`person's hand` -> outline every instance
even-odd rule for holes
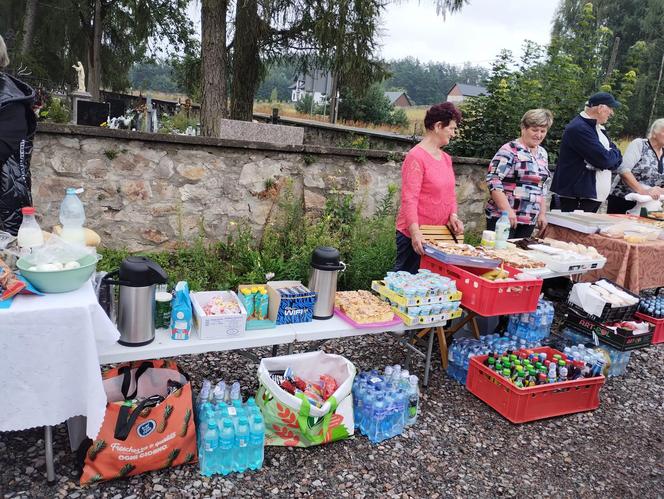
[[[414,250],[418,255],[424,255],[424,250],[423,245],[425,241],[422,234],[419,230],[415,232],[411,231],[411,243]]]
[[[450,216],[449,222],[452,230],[455,235],[463,234],[464,228],[464,226],[462,222],[455,213]]]
[[[664,189],[656,186],[647,190],[646,194],[652,197],[653,200],[659,200],[659,197],[664,194]]]
[[[511,228],[516,228],[517,224],[517,218],[516,214],[514,210],[510,208],[510,209],[506,210],[508,211],[508,217],[510,224]]]
[[[548,222],[544,213],[540,213],[537,219],[537,226],[540,231],[544,230],[547,226]]]

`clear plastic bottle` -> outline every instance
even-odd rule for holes
[[[84,230],[85,216],[84,206],[78,197],[76,192],[82,192],[82,190],[78,190],[74,188],[67,188],[65,197],[60,206],[59,218],[62,225],[62,229],[61,238],[72,243],[85,245],[85,234]]]
[[[414,375],[409,376],[408,401],[408,413],[406,423],[407,426],[413,425],[416,422],[419,410],[419,393],[418,378]]]
[[[249,462],[248,447],[250,435],[250,431],[248,419],[243,416],[238,419],[236,435],[236,452],[235,456],[236,460],[236,464],[235,469],[242,474],[248,467]]]
[[[41,229],[35,218],[35,207],[23,207],[21,210],[23,217],[22,222],[19,228],[17,236],[17,243],[21,249],[21,253],[28,253],[33,249],[31,248],[42,246],[44,242],[43,234]]]
[[[201,470],[202,474],[206,476],[210,476],[218,472],[218,468],[217,459],[218,455],[219,435],[217,428],[217,424],[214,418],[210,418],[207,422],[207,428],[203,438],[203,446]]]
[[[252,416],[250,428],[249,449],[250,449],[249,464],[249,468],[253,470],[261,469],[264,457],[264,433],[265,431],[263,418],[259,413]]]
[[[235,432],[233,422],[227,418],[223,420],[223,425],[221,428],[219,440],[219,458],[218,462],[219,466],[219,470],[223,475],[227,475],[234,471],[234,460]]]
[[[495,228],[496,235],[495,238],[495,249],[502,249],[506,248],[508,237],[509,239],[510,223],[507,211],[503,211],[501,216],[497,222]]]

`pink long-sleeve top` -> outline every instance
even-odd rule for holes
[[[396,222],[396,229],[408,237],[411,237],[408,229],[411,224],[416,223],[420,225],[443,225],[447,224],[451,215],[457,212],[457,204],[455,190],[455,177],[451,157],[444,151],[440,160],[434,158],[428,152],[418,145],[411,149],[405,157],[402,168],[401,202]]]

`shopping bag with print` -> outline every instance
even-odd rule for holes
[[[81,485],[92,484],[100,481],[131,476],[141,473],[197,461],[196,432],[194,424],[192,389],[187,375],[173,361],[153,360],[127,363],[105,372],[102,376],[107,399],[106,412],[102,426],[95,440],[87,439],[78,450],[79,462],[82,470],[80,480]]]
[[[265,445],[305,447],[324,444],[352,436],[354,431],[353,407],[351,390],[356,370],[352,363],[341,356],[318,351],[300,354],[262,359],[259,368],[259,387],[256,397],[257,404],[261,407],[265,422]],[[319,408],[304,391],[297,390],[295,394],[291,394],[279,385],[280,377],[285,372],[293,372],[298,378],[315,383],[324,375],[332,377],[338,386]]]

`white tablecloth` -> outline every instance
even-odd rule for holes
[[[0,412],[0,431],[11,431],[61,423],[71,417],[79,415],[87,416],[86,434],[91,438],[96,438],[103,421],[106,402],[98,359],[98,346],[118,341],[119,333],[97,301],[90,281],[75,292],[37,296],[18,295],[10,309],[0,310],[0,399],[4,408]]]

